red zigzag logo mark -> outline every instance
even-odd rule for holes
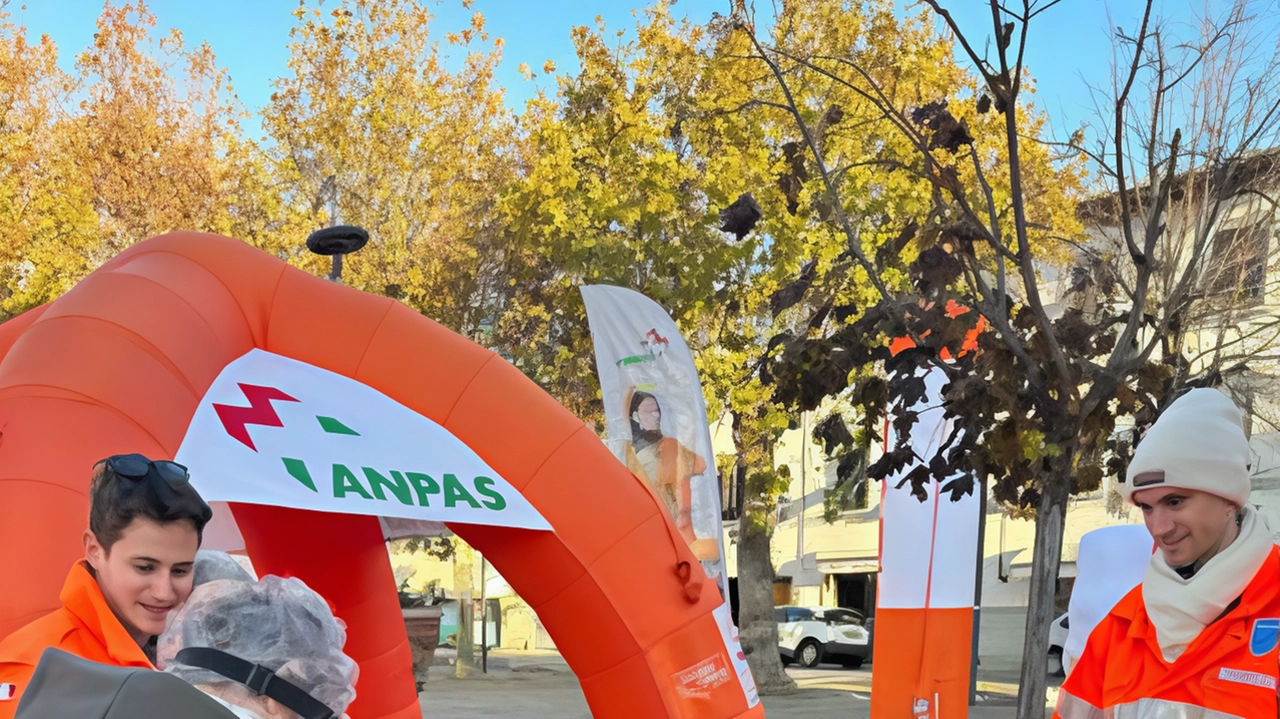
[[[295,402],[300,401],[275,388],[239,383],[238,385],[250,404],[247,408],[221,404],[212,405],[228,434],[256,452],[256,447],[249,433],[247,425],[258,425],[272,427],[283,427],[283,423],[272,404],[272,400]]]

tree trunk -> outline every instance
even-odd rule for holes
[[[740,517],[737,558],[738,569],[739,621],[740,642],[760,694],[765,695],[790,694],[796,690],[795,682],[784,672],[778,648],[778,630],[774,612],[773,585],[775,577],[770,548],[770,535],[767,525],[762,526],[745,511]]]
[[[475,671],[474,649],[474,612],[472,604],[473,592],[472,582],[474,578],[473,549],[459,542],[455,550],[454,567],[455,594],[458,598],[458,630],[456,640],[456,655],[455,674],[457,678],[467,678]]]
[[[1056,461],[1055,474],[1042,492],[1037,508],[1035,537],[1031,570],[1030,589],[1018,701],[1017,719],[1043,719],[1045,713],[1046,691],[1047,653],[1050,626],[1054,618],[1055,598],[1063,540],[1070,465],[1066,453]]]
[[[733,415],[733,435],[738,455],[737,470],[744,495],[739,522],[737,559],[739,608],[738,622],[740,642],[760,695],[781,695],[796,692],[796,684],[784,671],[778,649],[778,630],[774,611],[773,584],[776,577],[770,549],[771,529],[768,521],[775,497],[761,496],[758,486],[753,493],[747,472],[767,468],[752,466],[769,462],[771,452],[761,451],[766,439],[743,425],[751,423],[735,411]]]

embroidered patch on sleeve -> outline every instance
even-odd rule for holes
[[[1252,629],[1250,639],[1250,651],[1255,656],[1262,656],[1275,649],[1280,642],[1280,618],[1255,619]]]
[[[7,683],[0,683],[0,701],[7,701],[13,699],[16,694],[17,687],[13,684]]]
[[[1270,689],[1274,691],[1277,687],[1277,678],[1263,673],[1246,671],[1226,668],[1220,668],[1219,678],[1220,680],[1250,685]]]

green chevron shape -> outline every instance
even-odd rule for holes
[[[286,469],[290,475],[313,492],[318,492],[316,487],[305,464],[302,460],[290,458],[281,458],[284,464]]]
[[[316,416],[323,430],[328,433],[355,436],[360,436],[360,434],[345,425],[335,418],[323,416]]]

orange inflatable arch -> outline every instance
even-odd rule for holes
[[[552,524],[553,532],[452,524],[452,530],[484,555],[536,612],[580,681],[588,704],[596,717],[764,717],[760,704],[749,710],[737,680],[694,692],[681,683],[681,674],[726,648],[711,612],[723,601],[650,491],[613,457],[592,431],[506,361],[392,300],[356,291],[313,277],[238,241],[214,235],[175,232],[140,243],[113,259],[58,300],[0,325],[0,594],[0,638],[55,608],[65,571],[81,555],[90,466],[113,453],[140,452],[155,458],[173,458],[201,398],[224,366],[256,347],[360,381],[448,429],[515,488]],[[377,518],[242,504],[231,505],[251,558],[259,572],[296,575],[329,599],[349,627],[347,651],[361,666],[357,700],[349,712],[356,719],[421,717],[392,571]]]

